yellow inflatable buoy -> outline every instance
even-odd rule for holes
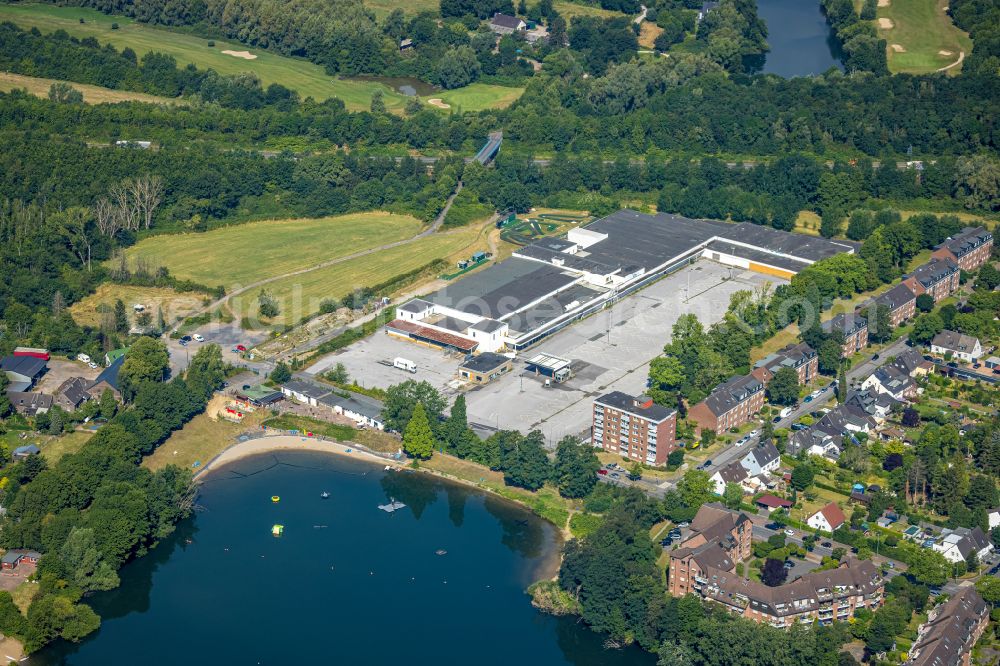
[[[276,537],[282,535],[283,531],[283,525],[275,524],[272,528],[272,535]]]
[[[280,501],[280,497],[276,495],[271,497],[271,501],[274,503],[278,503]]]

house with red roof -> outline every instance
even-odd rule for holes
[[[842,526],[846,521],[846,516],[839,506],[832,502],[827,505],[808,518],[807,523],[811,528],[820,530],[826,532],[832,532]]]

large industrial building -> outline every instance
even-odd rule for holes
[[[857,249],[849,243],[780,231],[749,223],[732,224],[723,222],[691,219],[667,214],[648,215],[624,209],[590,224],[570,230],[565,238],[544,238],[515,251],[511,258],[458,281],[424,299],[415,299],[397,308],[397,318],[385,328],[391,334],[465,353],[524,349],[575,320],[585,316],[701,258],[785,279],[819,260]]]

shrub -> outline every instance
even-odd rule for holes
[[[114,30],[118,30],[119,28],[119,24],[115,22],[111,24],[111,29]]]

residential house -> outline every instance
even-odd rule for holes
[[[932,257],[944,260],[950,260],[957,264],[960,269],[967,272],[972,272],[977,270],[990,259],[993,245],[993,236],[991,232],[981,227],[967,227],[954,236],[947,239],[935,248]]]
[[[458,367],[458,377],[471,383],[481,385],[486,384],[512,371],[513,367],[512,359],[504,355],[491,352],[485,352],[474,356],[470,356]]]
[[[842,526],[846,521],[846,516],[840,507],[832,501],[807,519],[807,524],[810,528],[820,530],[826,532],[832,532]]]
[[[711,430],[717,433],[721,433],[731,428],[736,428],[748,422],[763,406],[765,391],[764,383],[752,375],[736,376],[716,387],[708,397],[689,409],[688,418],[695,422],[699,430]]]
[[[873,389],[849,390],[845,405],[859,408],[876,421],[880,422],[884,421],[899,402],[887,394],[879,393]]]
[[[292,379],[281,385],[280,389],[283,395],[293,399],[300,403],[315,407],[319,405],[319,400],[333,391],[329,388],[299,379]]]
[[[92,397],[88,391],[91,381],[83,377],[71,377],[64,381],[57,389],[53,398],[55,404],[67,411],[74,411],[87,401]]]
[[[768,441],[760,443],[744,455],[740,462],[747,469],[749,476],[756,476],[769,473],[778,469],[780,465],[780,454],[775,445],[769,439]]]
[[[899,369],[911,377],[920,377],[928,375],[933,369],[933,363],[924,359],[920,353],[914,349],[907,349],[886,365]]]
[[[696,18],[699,22],[711,11],[718,8],[721,3],[715,0],[706,0],[702,2],[701,8],[698,12]]]
[[[361,427],[368,427],[384,431],[385,425],[382,415],[383,405],[380,401],[370,397],[352,392],[346,397],[335,392],[331,392],[317,399],[319,404],[327,406],[335,413],[351,419]]]
[[[799,385],[806,385],[818,375],[818,357],[817,352],[804,342],[794,345],[789,345],[757,362],[750,374],[765,384],[769,383],[778,370],[784,367],[790,367],[797,372]]]
[[[993,543],[978,526],[971,529],[967,528],[944,529],[942,536],[931,548],[940,553],[949,561],[955,563],[967,560],[973,552],[980,560],[993,550]]]
[[[406,38],[399,41],[399,49],[401,52],[406,51],[412,49],[414,45],[412,39]]]
[[[6,374],[9,381],[8,392],[27,392],[45,372],[47,368],[46,359],[28,355],[11,355],[0,358],[0,370]]]
[[[676,411],[654,403],[648,396],[634,397],[619,391],[613,391],[594,400],[592,418],[592,442],[595,447],[653,465],[665,465],[670,454],[676,447]]]
[[[526,22],[518,18],[497,12],[494,15],[489,25],[492,32],[501,35],[511,34],[517,32],[522,32],[526,30],[527,26]]]
[[[842,313],[821,324],[822,330],[828,334],[835,332],[843,336],[842,357],[847,358],[864,348],[868,343],[868,322],[858,311],[851,313]]]
[[[886,394],[898,401],[906,400],[914,397],[918,391],[918,387],[912,378],[902,370],[894,366],[888,364],[881,367],[864,380],[861,385],[862,389],[869,389],[881,394]]]
[[[950,354],[952,358],[970,363],[974,362],[983,355],[983,351],[980,341],[974,337],[949,330],[945,330],[937,334],[931,341],[931,352],[936,354],[945,355]]]
[[[738,484],[742,487],[744,483],[750,476],[746,468],[738,461],[733,461],[727,465],[718,469],[709,480],[714,484],[714,492],[718,495],[722,496],[728,484],[733,483]]]
[[[912,666],[969,666],[973,647],[982,635],[990,620],[990,607],[973,586],[961,587],[948,601],[928,611],[928,620],[918,628],[916,640],[909,651],[906,664]]]
[[[920,266],[907,276],[904,276],[903,283],[907,285],[916,296],[926,293],[930,294],[936,304],[956,291],[959,286],[960,270],[957,264],[949,259],[932,259],[931,261]]]
[[[51,409],[53,402],[52,396],[36,392],[8,391],[7,396],[12,405],[17,412],[25,416],[34,416],[40,413],[44,413]]]
[[[795,456],[804,451],[808,455],[815,455],[837,460],[846,445],[859,443],[853,433],[869,433],[876,427],[876,420],[858,405],[845,403],[828,412],[809,428],[792,433],[787,446],[788,453]]]
[[[26,445],[15,448],[12,453],[12,460],[16,462],[40,454],[40,450],[38,446],[33,444]]]
[[[668,582],[668,589],[673,596],[682,596],[692,591],[695,577],[709,566],[735,567],[735,563],[747,560],[752,556],[752,532],[753,524],[749,517],[740,512],[730,510],[717,503],[710,503],[701,506],[691,523],[688,537],[671,552]]]

